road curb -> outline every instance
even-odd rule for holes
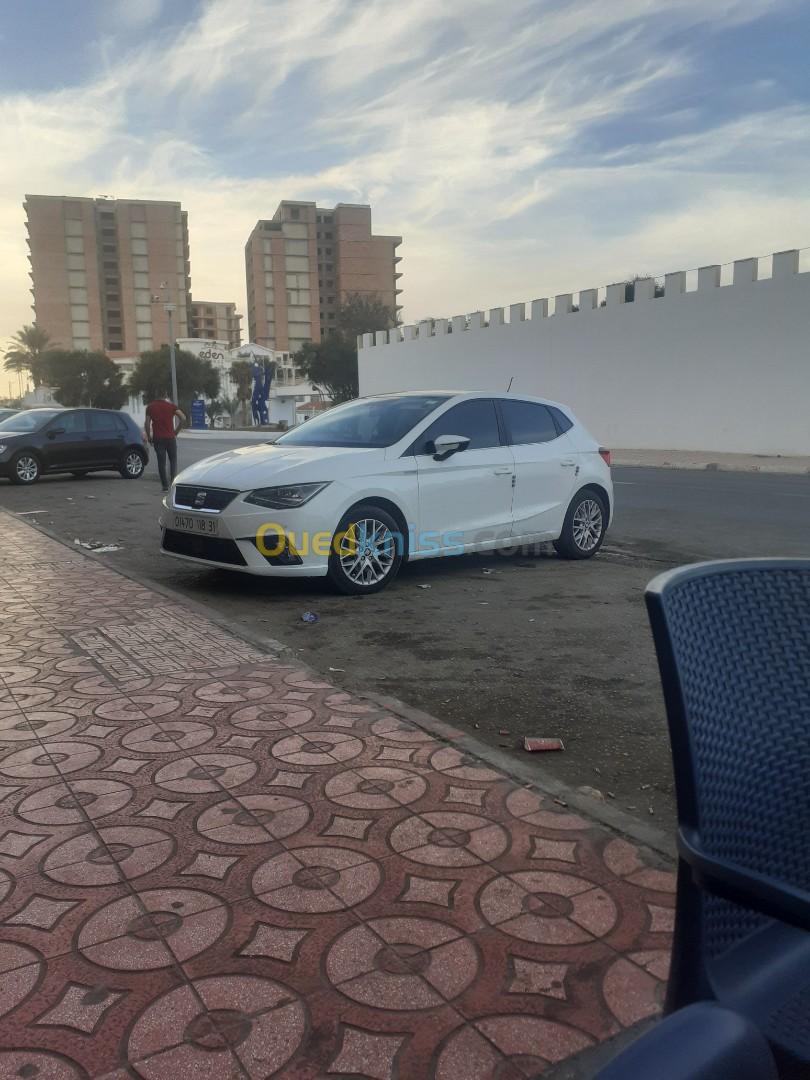
[[[551,796],[622,836],[631,838],[670,861],[676,856],[675,838],[656,826],[635,818],[619,808],[596,800],[565,784],[547,772],[533,756],[524,763],[444,721],[393,696],[371,690],[355,689],[353,693],[441,739],[502,773],[524,787],[538,789],[538,794]],[[71,544],[45,527],[16,518],[24,524],[78,554],[118,573],[148,590],[202,615],[234,636],[267,653],[269,658],[283,660],[287,655],[299,666],[334,684],[333,674],[319,669],[302,660],[294,649],[275,638],[256,633],[221,614],[209,604],[194,600],[162,584],[151,581],[138,573],[115,566],[102,556]]]

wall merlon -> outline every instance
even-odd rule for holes
[[[394,327],[389,330],[389,343],[399,343],[403,340],[402,338],[401,327]]]
[[[579,307],[581,311],[592,310],[597,307],[598,297],[598,289],[586,289],[579,292]]]
[[[403,333],[405,341],[415,340],[417,336],[418,330],[417,325],[409,324],[403,327]]]
[[[571,313],[573,304],[572,293],[557,294],[555,298],[554,314],[557,315]]]
[[[686,271],[670,272],[665,275],[664,297],[673,298],[686,292]]]
[[[485,325],[484,312],[480,310],[472,313],[468,316],[469,320],[469,330],[478,330],[484,328]]]
[[[525,321],[526,315],[526,303],[517,303],[515,304],[511,304],[509,310],[509,320],[510,324],[513,323]]]
[[[363,348],[371,347],[374,343],[374,332],[363,334]]]
[[[739,285],[754,282],[758,280],[758,259],[754,258],[747,258],[749,259],[736,260],[733,265],[733,285]]]
[[[618,304],[624,304],[626,299],[626,282],[621,282],[608,285],[606,289],[606,306],[612,307]]]
[[[634,285],[634,301],[646,300],[655,298],[655,280],[652,278],[640,278],[635,280]]]
[[[504,308],[502,307],[490,309],[488,324],[491,327],[504,325]]]
[[[709,290],[720,286],[721,272],[721,267],[718,263],[702,267],[698,269],[698,291]]]
[[[461,333],[467,329],[467,319],[465,315],[461,315],[452,317],[452,333]]]
[[[434,330],[435,335],[444,335],[448,333],[449,320],[445,318],[436,319]]]
[[[389,339],[387,330],[379,330],[381,331],[376,331],[375,336],[374,345],[384,345],[388,343]]]
[[[785,251],[774,253],[772,259],[772,276],[774,279],[787,277],[797,274],[799,270],[799,249],[791,249]]]
[[[418,337],[425,338],[432,336],[433,326],[433,320],[423,320],[418,325]]]
[[[531,317],[532,321],[547,318],[548,316],[548,299],[544,298],[531,301]]]

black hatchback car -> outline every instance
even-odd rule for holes
[[[117,411],[87,408],[71,409],[36,408],[22,411],[0,422],[0,476],[5,476],[16,484],[33,484],[45,473],[67,472],[79,477],[93,471],[116,470],[126,479],[137,479],[142,475],[148,460],[148,453],[139,427],[129,415]]]

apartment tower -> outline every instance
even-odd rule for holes
[[[314,202],[281,202],[272,219],[258,220],[245,246],[249,340],[272,348],[296,352],[307,341],[319,341],[335,325],[337,308],[348,295],[356,293],[380,300],[399,316],[399,257],[396,250],[402,239],[398,236],[372,235],[370,206],[339,204],[332,209],[318,208]]]
[[[163,345],[169,341],[168,315],[164,309],[164,301],[174,302],[174,337],[187,337],[190,272],[187,216],[179,202],[27,195],[25,199],[34,312],[37,325],[46,330],[58,347],[104,351],[113,358],[132,355]]]
[[[235,303],[223,302],[199,301],[194,300],[189,303],[189,336],[193,338],[214,339],[220,341],[227,342],[230,348],[236,348],[241,345],[241,315],[236,313]]]

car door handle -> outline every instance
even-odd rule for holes
[[[511,466],[505,466],[501,467],[498,467],[493,470],[495,475],[504,475],[511,474],[513,470]]]
[[[576,465],[576,461],[572,459],[561,459],[560,462],[561,467],[573,467]]]

